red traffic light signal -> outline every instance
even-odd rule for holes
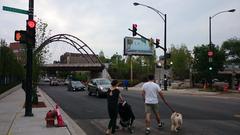
[[[36,29],[35,31],[36,27],[36,22],[34,20],[30,19],[31,20],[27,20],[27,43],[29,47],[35,47],[35,37]]]
[[[136,36],[137,34],[137,24],[133,24],[132,27],[133,36]]]
[[[19,41],[21,43],[26,43],[26,31],[20,30],[16,31],[15,30],[15,34],[14,37],[15,41]]]
[[[34,28],[34,30],[36,26],[36,22],[33,20],[27,20],[27,27],[28,27],[32,29]]]

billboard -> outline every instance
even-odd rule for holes
[[[126,37],[124,39],[124,55],[153,55],[154,53],[154,46],[152,45],[150,45],[149,41],[142,38]]]

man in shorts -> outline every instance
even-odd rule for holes
[[[155,114],[158,125],[159,128],[163,126],[163,122],[160,121],[160,116],[158,100],[158,93],[162,99],[163,97],[163,95],[159,86],[159,85],[154,82],[154,77],[153,75],[149,75],[148,78],[148,82],[144,83],[142,87],[142,95],[145,102],[145,116],[146,130],[146,134],[149,134],[150,132],[151,114],[153,112]]]

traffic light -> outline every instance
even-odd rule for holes
[[[21,30],[17,30],[16,32],[15,30],[15,34],[14,37],[15,41],[19,41],[21,43],[26,43],[26,31]]]
[[[36,30],[35,32],[36,26],[36,22],[33,20],[27,20],[27,44],[32,47],[34,48],[35,46],[35,36]]]
[[[171,54],[170,53],[166,53],[166,58],[171,58]]]
[[[210,65],[209,70],[212,71],[212,67]]]
[[[136,36],[137,34],[137,24],[133,24],[132,27],[133,36]]]
[[[160,42],[160,39],[156,39],[156,48],[161,47],[159,46]]]

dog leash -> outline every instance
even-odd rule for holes
[[[161,97],[164,102],[169,108],[172,112],[177,112],[168,104],[162,94]]]

